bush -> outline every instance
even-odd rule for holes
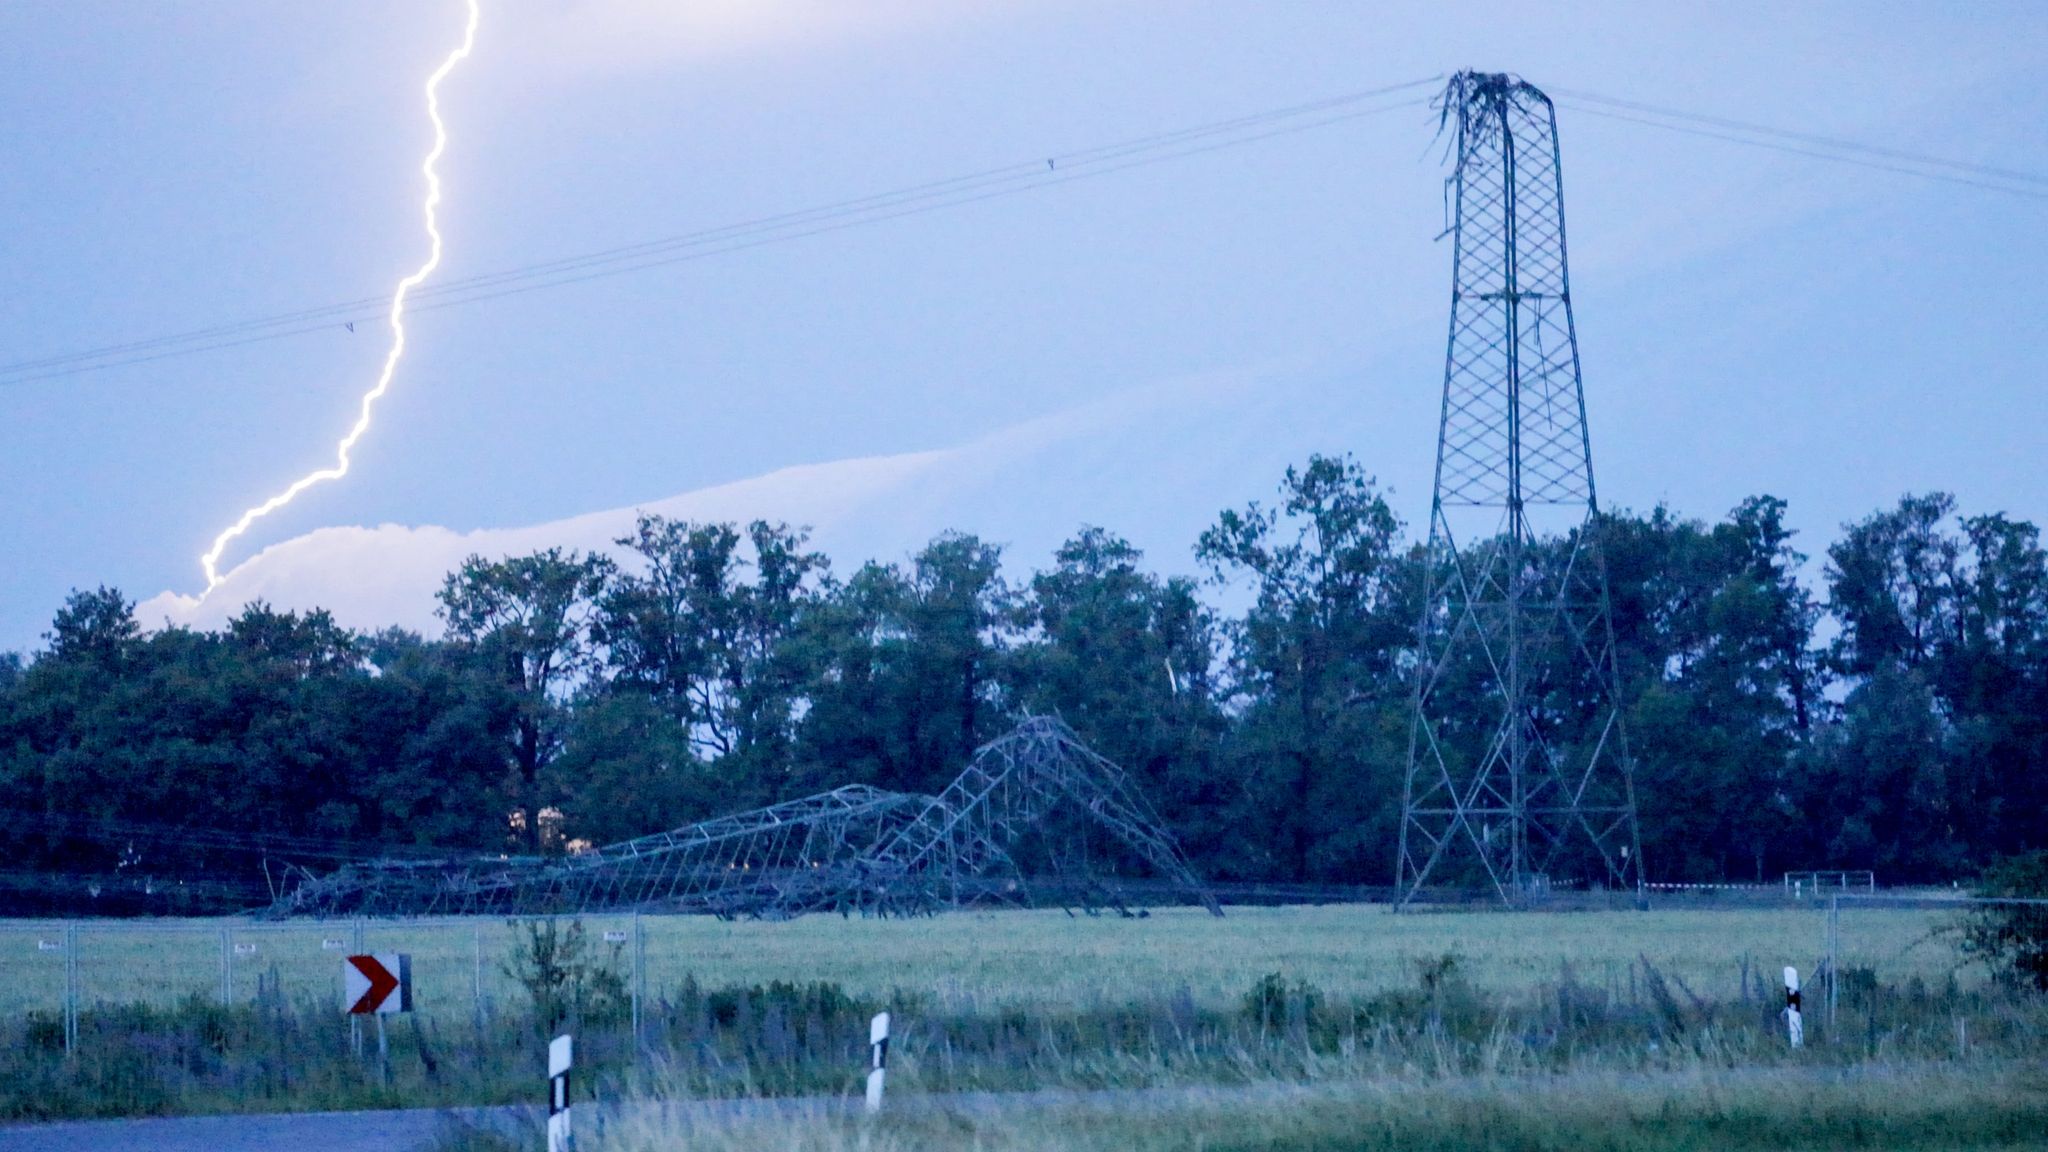
[[[1986,963],[2001,980],[2048,992],[2048,905],[1985,905],[1974,910],[1963,925],[1963,952]],[[1978,896],[1988,898],[2048,899],[2048,851],[2037,851],[2002,862],[1987,871],[1979,887]]]
[[[1447,951],[1437,956],[1421,958],[1416,961],[1418,983],[1425,996],[1435,997],[1465,988],[1464,957],[1458,951]]]
[[[1314,1024],[1322,1014],[1324,995],[1318,987],[1305,981],[1297,981],[1290,986],[1281,973],[1273,972],[1262,977],[1242,998],[1243,1013],[1250,1019],[1257,1021],[1262,1029],[1284,1024],[1290,1032],[1296,1032]]]
[[[516,941],[502,970],[524,990],[530,1002],[533,1024],[541,1035],[552,1035],[564,1025],[615,1023],[630,1013],[630,997],[619,967],[619,948],[615,946],[609,959],[596,956],[580,918],[564,925],[553,919],[511,922]]]

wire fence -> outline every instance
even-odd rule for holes
[[[1499,991],[1537,987],[1564,963],[1620,981],[1640,955],[1679,975],[1709,999],[1737,990],[1745,1001],[1774,995],[1780,966],[1796,966],[1809,985],[1807,1016],[1827,1029],[1840,1013],[1845,991],[1982,985],[1988,973],[1960,949],[1964,921],[1990,907],[2037,907],[2048,921],[2048,901],[1983,900],[1955,893],[1830,891],[1825,897],[1789,900],[1772,884],[1757,891],[1658,892],[1645,913],[1622,905],[1552,915],[1459,909],[1374,920],[1369,906],[1247,910],[1216,926],[1195,910],[1162,911],[1143,927],[1109,918],[1076,920],[1053,911],[844,925],[834,916],[777,924],[727,924],[700,917],[625,914],[580,916],[591,959],[617,976],[628,999],[634,1038],[684,982],[842,981],[856,994],[885,996],[899,985],[990,1004],[1016,997],[1062,1003],[1190,982],[1203,997],[1229,1003],[1248,973],[1283,966],[1338,993],[1405,979],[1415,956],[1459,953],[1476,978]],[[429,1022],[478,1026],[531,1010],[531,992],[514,973],[513,956],[527,940],[515,920],[472,917],[431,919],[118,921],[0,920],[0,1018],[61,1020],[66,1049],[79,1045],[79,1012],[120,1005],[304,1005],[341,1014],[345,956],[404,952],[410,959],[414,1011]],[[1047,941],[1068,941],[1081,952],[1049,960]]]
[[[449,919],[249,922],[0,921],[0,970],[7,974],[0,1012],[58,1012],[67,1051],[77,1047],[79,1009],[98,1004],[142,1004],[168,1007],[197,1000],[231,1008],[273,999],[284,1004],[324,1000],[342,1008],[346,956],[373,953],[401,953],[409,956],[415,1009],[431,1016],[487,1019],[524,993],[506,961],[519,944],[516,922],[500,919]],[[646,990],[646,923],[640,915],[580,916],[594,957],[624,979],[636,1035]]]
[[[2011,920],[2038,941],[2048,939],[2048,899],[1974,897],[1958,894],[1895,892],[1834,892],[1828,894],[1823,905],[1821,957],[1814,966],[1824,990],[1825,1019],[1829,1028],[1838,1026],[1845,988],[1876,989],[1903,984],[1929,967],[1916,951],[1950,958],[1949,977],[1983,980],[1991,975],[1982,958],[1967,954],[1962,937],[1972,923],[1987,914],[2017,913]],[[1873,912],[1915,910],[1949,914],[1934,916],[1925,932],[1904,942],[1872,930]]]

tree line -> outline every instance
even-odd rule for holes
[[[949,531],[902,563],[870,562],[842,575],[791,526],[642,519],[611,556],[557,550],[463,563],[438,592],[443,636],[348,630],[323,611],[290,612],[253,602],[218,631],[144,628],[115,589],[74,592],[33,657],[0,656],[0,839],[13,871],[0,900],[72,904],[109,886],[231,876],[247,890],[277,880],[272,865],[393,852],[561,853],[850,783],[934,793],[1022,713],[1055,713],[1138,780],[1201,870],[1219,879],[1388,884],[1409,739],[1410,676],[1428,556],[1355,461],[1320,456],[1287,471],[1275,499],[1224,512],[1193,546],[1202,578],[1157,577],[1127,540],[1084,527],[1029,579],[1011,579],[997,544]],[[1808,583],[1779,498],[1754,496],[1711,524],[1658,509],[1605,514],[1602,531],[1647,870],[1653,880],[1758,880],[1792,868],[1873,868],[1885,882],[1944,881],[2048,843],[2048,568],[2035,525],[1996,514],[1963,516],[1951,496],[1928,493],[1845,526]]]

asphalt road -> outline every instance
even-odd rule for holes
[[[245,1115],[94,1121],[71,1121],[0,1128],[0,1148],[10,1152],[266,1152],[400,1152],[423,1148],[460,1116],[465,1122],[518,1125],[517,1110],[470,1110],[454,1112],[423,1110]]]
[[[537,1147],[543,1117],[538,1107],[266,1114],[67,1122],[0,1126],[0,1152],[362,1152],[415,1152],[456,1126],[487,1127],[520,1134]],[[985,1115],[1059,1105],[1112,1103],[1123,1112],[1168,1107],[1197,1096],[1212,1100],[1220,1093],[1260,1096],[1284,1095],[1301,1090],[1283,1084],[1232,1088],[1202,1087],[1093,1091],[976,1092],[930,1096],[903,1095],[889,1100],[891,1110],[910,1112],[936,1107]],[[711,1100],[679,1105],[579,1105],[575,1114],[579,1131],[591,1131],[627,1118],[628,1110],[675,1108],[696,1119],[734,1120],[775,1115],[829,1114],[859,1109],[859,1098],[805,1097],[780,1099]]]
[[[0,1149],[9,1152],[281,1152],[405,1152],[426,1147],[438,1135],[458,1123],[515,1129],[538,1122],[527,1118],[528,1109],[437,1110],[429,1109],[324,1113],[266,1114],[65,1122],[0,1127]]]

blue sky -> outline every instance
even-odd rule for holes
[[[947,472],[816,519],[841,564],[901,554],[947,523],[1005,541],[1021,573],[1085,519],[1128,534],[1171,572],[1218,508],[1268,494],[1282,466],[1313,451],[1352,451],[1390,487],[1410,523],[1424,519],[1448,288],[1438,153],[1426,113],[1413,109],[981,204],[416,318],[408,356],[350,475],[265,522],[228,563],[326,528],[521,529],[833,461],[947,451]],[[465,276],[736,221],[1469,66],[1517,71],[1534,82],[2005,167],[2048,172],[2047,7],[2033,4],[1543,5],[706,0],[487,0],[475,55],[448,83],[444,277]],[[1754,491],[1786,496],[1808,551],[1905,490],[1952,488],[1967,508],[2048,519],[2041,468],[2048,201],[1828,163],[1599,118],[1567,106],[1560,113],[1577,312],[1600,488],[1608,504],[1715,515]],[[382,293],[423,256],[417,163],[429,140],[418,85],[460,35],[459,1],[185,4],[16,1],[0,8],[0,277],[0,360],[12,362]],[[32,646],[67,589],[111,582],[138,598],[199,591],[198,553],[241,509],[329,458],[383,352],[378,333],[335,328],[290,340],[0,389],[0,648]],[[381,552],[300,547],[296,570],[327,581],[250,583],[281,603],[375,576]],[[760,507],[807,518],[841,478],[804,472]]]

